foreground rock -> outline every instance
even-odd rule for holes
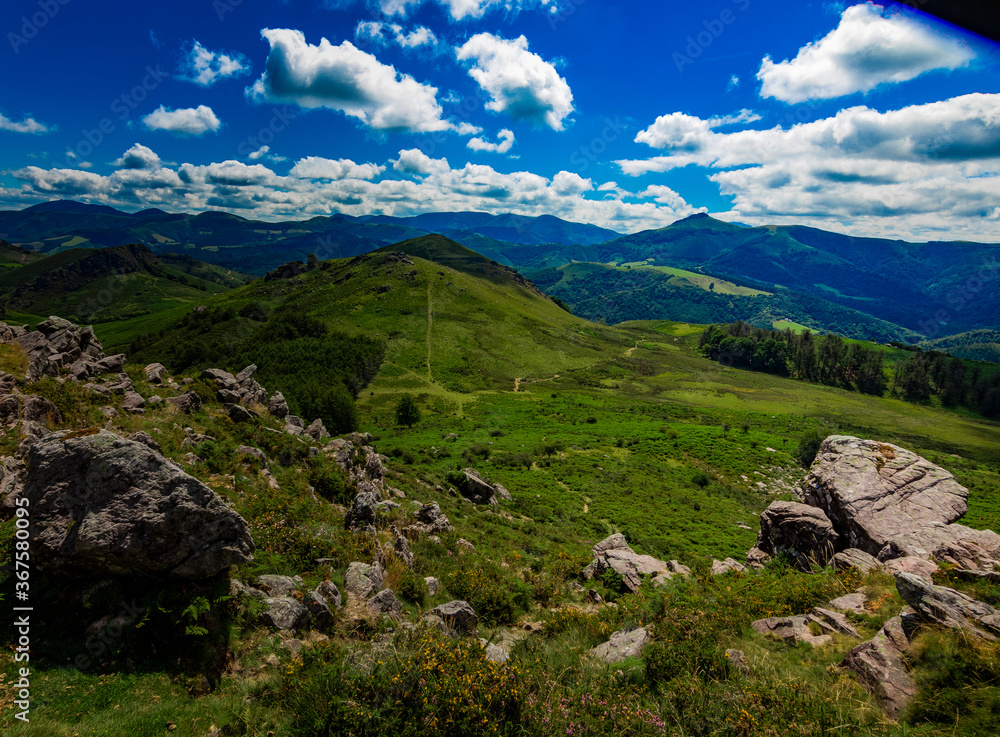
[[[650,643],[652,639],[646,629],[642,627],[638,627],[618,631],[612,634],[607,642],[601,644],[590,650],[590,655],[607,663],[615,663],[620,662],[630,657],[638,657],[646,645]]]
[[[951,588],[935,585],[916,575],[909,573],[899,573],[895,578],[897,590],[905,602],[914,609],[916,614],[921,620],[947,627],[961,629],[977,638],[988,641],[996,641],[1000,633],[1000,611]]]
[[[823,567],[827,565],[833,556],[838,535],[834,530],[831,522],[823,510],[816,507],[794,502],[775,501],[760,515],[760,530],[755,548],[772,556],[786,551],[794,557],[798,569],[809,572],[813,563]]]
[[[879,561],[873,556],[863,551],[856,548],[849,548],[835,554],[832,560],[835,570],[842,571],[852,567],[863,574],[880,567]]]
[[[912,557],[945,561],[963,569],[992,571],[996,565],[1000,565],[1000,535],[991,530],[976,530],[960,524],[944,524],[936,522],[915,530],[911,530],[896,536],[879,552],[878,558],[883,561],[904,557]]]
[[[805,502],[824,511],[842,537],[841,545],[860,549],[876,556],[894,539],[922,530],[936,523],[945,525],[958,519],[966,512],[968,492],[946,470],[899,446],[847,436],[834,435],[824,439],[809,474],[803,484]]]
[[[824,645],[831,641],[833,634],[840,634],[856,638],[860,636],[856,629],[847,621],[843,614],[817,607],[807,614],[784,617],[772,617],[754,621],[751,625],[754,630],[765,636],[792,644],[799,642],[804,642],[816,647]],[[810,625],[819,628],[824,634],[814,634]]]
[[[33,556],[41,568],[64,572],[159,576],[190,579],[212,576],[232,565],[251,561],[254,545],[246,522],[205,485],[149,447],[104,431],[56,432],[35,442],[28,454],[24,493],[29,499],[36,531],[33,541]]]
[[[874,696],[878,699],[887,715],[896,718],[903,712],[917,691],[916,684],[905,669],[903,655],[910,647],[909,639],[904,630],[901,618],[897,616],[887,621],[880,632],[867,642],[857,646],[848,653],[841,665],[855,672],[860,683]]]
[[[607,570],[613,570],[621,576],[624,588],[633,593],[639,589],[643,576],[653,576],[654,585],[659,585],[676,575],[689,575],[691,570],[675,561],[665,562],[648,555],[639,555],[633,551],[621,533],[615,533],[591,548],[595,559],[583,570],[584,577],[588,580],[602,577]]]

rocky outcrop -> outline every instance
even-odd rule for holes
[[[291,596],[265,597],[264,602],[265,608],[261,614],[261,618],[264,623],[279,630],[286,630],[301,629],[307,626],[310,616],[309,611],[305,605]]]
[[[251,560],[254,547],[246,522],[205,485],[185,472],[181,468],[142,443],[127,440],[105,430],[57,432],[35,442],[28,455],[24,494],[29,498],[36,530],[32,551],[40,567],[67,573],[81,572],[194,579],[215,575],[229,566]]]
[[[784,501],[775,501],[760,515],[760,530],[755,548],[771,555],[784,552],[790,553],[795,559],[796,567],[804,571],[810,571],[812,564],[826,566],[834,554],[837,535],[829,518],[821,509],[800,503]]]
[[[279,390],[273,394],[268,403],[268,409],[269,413],[278,418],[285,418],[289,413],[289,407],[283,395]]]
[[[125,355],[106,356],[91,327],[87,326],[80,327],[62,318],[51,316],[36,326],[36,330],[30,330],[25,326],[12,326],[0,323],[0,342],[16,344],[22,349],[28,358],[27,381],[32,382],[47,376],[58,376],[62,369],[69,368],[70,376],[80,381],[102,374],[120,372],[125,362]]]
[[[615,533],[592,547],[593,561],[584,569],[583,574],[587,580],[602,577],[607,570],[613,570],[621,576],[624,588],[633,593],[639,589],[643,576],[652,576],[655,584],[661,583],[678,574],[688,575],[691,570],[675,561],[665,562],[648,555],[639,555],[633,551],[621,533]]]
[[[935,523],[948,524],[958,519],[966,512],[968,492],[944,469],[899,446],[847,436],[833,435],[824,440],[803,486],[805,502],[823,510],[843,539],[840,545],[860,549],[874,556],[893,540],[924,529]]]
[[[495,506],[502,500],[511,501],[512,497],[506,489],[498,484],[493,484],[484,480],[476,469],[466,468],[461,472],[465,478],[457,485],[463,496],[476,504]]]
[[[345,588],[350,595],[363,600],[367,600],[383,589],[383,570],[379,564],[370,565],[359,562],[351,562],[345,574]]]
[[[651,643],[652,639],[645,627],[635,627],[617,631],[610,636],[609,640],[595,647],[589,651],[590,655],[607,663],[615,663],[620,662],[630,657],[638,657],[647,644]]]
[[[399,618],[402,613],[402,605],[395,596],[394,592],[388,589],[383,589],[367,601],[366,605],[370,612],[376,615],[384,615],[394,618]]]
[[[917,685],[906,670],[903,655],[910,647],[909,639],[903,627],[902,619],[897,616],[887,621],[881,630],[870,640],[852,649],[840,665],[851,670],[857,675],[858,680],[881,704],[887,715],[896,719],[901,715],[917,691]]]
[[[419,521],[419,524],[411,525],[406,528],[420,534],[437,534],[443,532],[450,531],[452,527],[446,515],[442,513],[437,501],[422,505],[415,513],[415,515]]]
[[[933,584],[933,573],[939,570],[938,566],[934,562],[913,556],[900,557],[889,560],[883,565],[883,569],[891,575],[904,572],[918,576]]]
[[[808,614],[780,617],[772,617],[754,621],[751,625],[754,630],[765,636],[792,644],[799,642],[804,642],[816,647],[829,643],[832,635],[839,634],[859,638],[859,633],[846,619],[844,615],[827,609],[816,607]],[[824,634],[814,634],[811,625],[819,629]]]
[[[202,401],[199,395],[193,391],[188,391],[178,396],[168,398],[166,401],[175,407],[180,411],[186,414],[199,411],[202,406]]]
[[[835,554],[832,560],[832,563],[836,571],[842,571],[849,568],[853,568],[866,575],[870,570],[881,567],[878,561],[874,556],[856,548],[849,548]]]
[[[473,633],[478,625],[478,617],[469,603],[461,600],[454,600],[429,610],[423,617],[431,620],[435,618],[440,620],[457,635],[463,636]]]
[[[374,489],[362,490],[360,488],[353,501],[351,509],[345,517],[345,528],[351,530],[374,526],[377,512],[377,505],[382,498]]]
[[[995,566],[1000,565],[1000,535],[991,530],[976,530],[960,524],[944,524],[935,522],[921,528],[908,531],[892,538],[878,554],[878,558],[883,561],[904,557],[913,557],[942,560],[964,569],[993,570]]]
[[[1000,636],[1000,611],[989,605],[974,599],[953,589],[936,585],[919,576],[906,572],[897,574],[895,578],[897,590],[904,601],[913,609],[920,620],[946,627],[961,629],[976,638],[993,642]]]

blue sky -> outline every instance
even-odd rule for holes
[[[14,209],[49,199],[75,199],[133,210],[156,206],[169,211],[220,209],[269,221],[335,213],[407,215],[448,209],[554,215],[628,232],[662,226],[698,211],[747,224],[802,223],[849,233],[921,240],[952,238],[1000,241],[1000,58],[995,45],[901,7],[766,0],[716,0],[700,3],[563,0],[180,0],[166,3],[7,0],[0,9],[0,208]]]

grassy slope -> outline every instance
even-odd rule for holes
[[[457,566],[487,559],[538,568],[543,584],[561,554],[579,557],[610,531],[623,530],[639,552],[678,558],[691,566],[712,557],[740,556],[754,543],[758,511],[803,475],[790,456],[803,432],[816,430],[874,437],[912,448],[954,472],[973,492],[966,524],[996,527],[1000,500],[1000,427],[951,413],[723,367],[698,356],[694,349],[701,326],[665,322],[631,323],[608,329],[583,322],[520,286],[493,284],[430,262],[394,263],[375,256],[311,272],[295,283],[263,280],[211,299],[212,303],[238,306],[255,300],[289,306],[323,318],[337,329],[389,335],[390,354],[381,374],[360,399],[363,429],[376,434],[376,448],[392,457],[390,483],[404,490],[410,500],[437,501],[457,528],[446,552],[424,540],[414,546],[424,575],[443,575]],[[138,674],[112,662],[101,672],[44,667],[36,671],[37,720],[24,735],[62,735],[162,730],[167,719],[177,724],[176,734],[203,736],[211,726],[248,720],[252,727],[246,734],[288,733],[297,708],[274,708],[271,692],[296,693],[315,678],[267,636],[240,627],[232,642],[250,678],[228,673],[214,694],[197,701],[157,668]],[[833,666],[854,643],[839,640],[823,651],[792,649],[745,634],[739,615],[761,591],[739,580],[703,584],[674,600],[675,607],[721,608],[736,621],[717,644],[744,648],[755,667],[751,680],[712,686],[738,694],[786,692],[788,683],[802,684],[846,712],[871,708],[866,696]],[[329,504],[310,502],[300,462],[284,467],[274,463],[282,493],[271,493],[259,478],[241,478],[237,495],[223,476],[195,466],[194,470],[252,521],[257,539],[285,540],[288,531],[269,538],[266,527],[295,509],[301,524],[318,534],[335,525]],[[617,683],[624,700],[646,692],[641,680],[618,680],[604,669],[590,669],[579,654],[603,638],[582,625],[514,651],[530,689],[549,670],[554,682]],[[470,465],[509,488],[515,501],[496,510],[476,507],[433,489],[447,484],[447,471]],[[233,444],[267,442],[276,434],[230,424],[216,404],[183,422]],[[121,416],[113,429],[122,432],[155,427],[168,455],[179,460],[187,451],[176,415]],[[262,549],[256,563],[236,573],[244,578],[252,572],[302,573],[313,584],[323,573]],[[400,392],[415,394],[425,417],[412,429],[394,426],[393,409]],[[167,319],[169,311],[123,324],[97,326],[108,344]],[[620,611],[601,620],[610,629],[645,618],[624,599]],[[545,607],[580,603],[571,595],[561,594],[527,616],[558,620]],[[325,555],[352,556],[341,534],[315,549]],[[361,653],[359,634],[336,633],[334,647]],[[790,576],[778,584],[786,592],[818,585],[814,578]],[[481,557],[463,558],[453,544],[458,535],[475,543]],[[263,657],[275,649],[285,663],[281,672],[263,668]],[[156,392],[133,366],[133,380],[145,396]],[[446,589],[425,602],[424,609],[454,597]],[[769,708],[746,703],[751,714],[762,719]],[[219,473],[247,473],[232,462]]]

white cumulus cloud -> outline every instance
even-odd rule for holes
[[[404,48],[436,47],[438,40],[435,34],[428,28],[424,26],[418,26],[408,31],[398,24],[379,21],[360,21],[355,29],[355,37],[361,40],[366,40],[378,45],[382,45],[391,41]]]
[[[407,74],[398,73],[393,66],[381,63],[375,56],[359,49],[347,40],[336,47],[323,37],[318,45],[308,44],[302,31],[290,29],[264,29],[261,36],[271,44],[264,73],[247,92],[253,100],[293,103],[305,108],[327,108],[340,111],[359,120],[375,130],[402,130],[416,132],[447,130],[452,126],[441,118],[442,110],[436,99],[437,88],[419,83]]]
[[[241,54],[209,50],[195,39],[181,64],[180,78],[199,85],[207,87],[222,79],[239,76],[249,73],[251,66],[249,60]]]
[[[774,98],[787,103],[799,103],[807,100],[828,99],[871,90],[881,84],[909,81],[931,70],[954,69],[967,65],[974,57],[973,51],[956,38],[937,34],[913,15],[891,11],[870,2],[845,8],[838,26],[826,36],[801,48],[795,58],[775,64],[769,56],[763,59],[757,78],[762,84],[760,96]]]
[[[137,143],[125,152],[121,158],[113,162],[113,165],[125,169],[158,169],[161,165],[161,161],[158,155],[146,146]]]
[[[8,118],[0,113],[0,130],[20,133],[35,134],[42,134],[50,131],[51,127],[38,122],[32,117],[25,117],[22,121],[17,122]]]
[[[1000,94],[974,94],[882,112],[863,106],[848,108],[831,117],[783,128],[716,131],[717,119],[706,120],[680,112],[660,117],[635,139],[665,152],[650,159],[617,161],[626,174],[637,175],[695,165],[714,170],[708,178],[733,199],[732,218],[751,223],[803,223],[861,234],[914,239],[983,238],[983,221],[1000,200]]]
[[[171,110],[162,105],[158,109],[142,118],[143,123],[148,130],[163,130],[177,135],[194,136],[199,136],[209,132],[219,131],[222,123],[210,107],[203,105],[193,108]]]
[[[385,170],[384,166],[369,163],[358,164],[348,159],[333,160],[314,156],[309,156],[298,161],[290,172],[290,176],[305,179],[321,179],[338,180],[351,178],[355,179],[372,180]]]
[[[564,129],[564,121],[574,110],[572,92],[566,80],[561,77],[553,65],[528,50],[528,41],[523,35],[511,41],[488,33],[479,33],[455,50],[459,61],[470,61],[475,64],[468,73],[491,97],[486,109],[507,114],[514,120],[527,120],[560,131]]]
[[[498,143],[489,142],[479,137],[472,138],[468,142],[466,147],[472,150],[505,154],[510,150],[515,142],[515,137],[513,132],[508,129],[503,129],[498,132]]]

